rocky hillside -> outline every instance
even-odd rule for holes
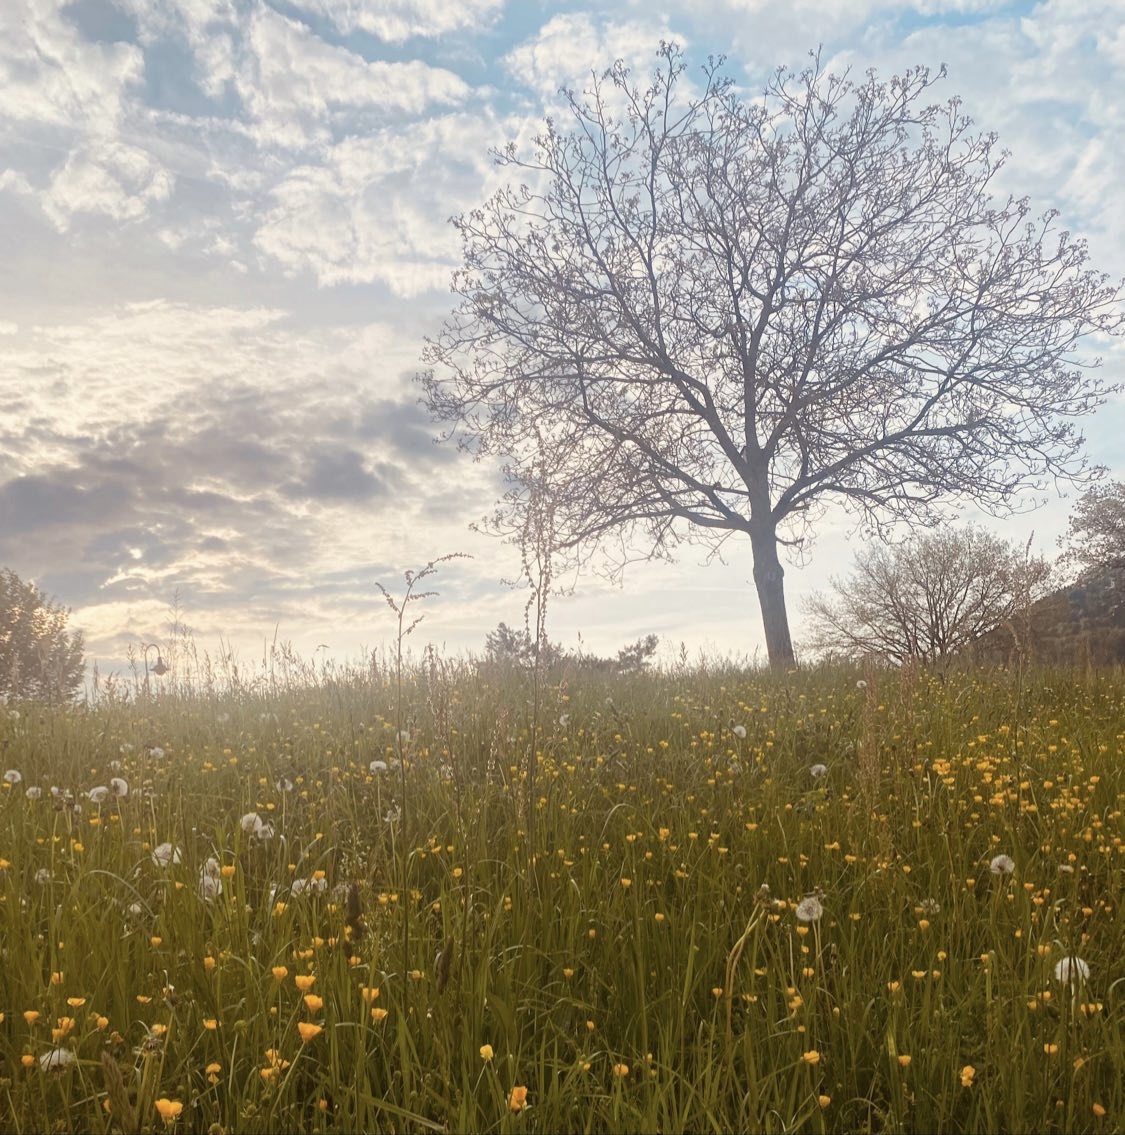
[[[971,651],[973,660],[1004,664],[1021,658],[1038,663],[1092,665],[1125,665],[1125,561],[1084,575],[1080,580],[1039,600],[1026,612],[977,640]]]

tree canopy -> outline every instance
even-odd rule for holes
[[[551,493],[558,548],[580,562],[597,548],[612,567],[641,543],[647,555],[668,556],[687,538],[718,551],[733,533],[749,536],[770,663],[787,666],[793,658],[778,545],[800,559],[828,502],[841,501],[875,530],[895,521],[934,524],[948,503],[967,498],[999,514],[1052,478],[1082,476],[1081,438],[1071,420],[1095,409],[1109,389],[1074,352],[1083,336],[1122,330],[1121,288],[1087,267],[1087,245],[1058,228],[1054,211],[1035,217],[1027,200],[993,195],[1005,157],[992,134],[975,132],[958,99],[932,102],[932,88],[945,76],[920,67],[886,81],[826,73],[817,57],[800,75],[781,69],[751,98],[711,59],[695,84],[677,46],[664,44],[650,81],[639,86],[619,61],[580,94],[567,90],[565,121],[548,120],[529,155],[511,144],[494,156],[511,179],[481,206],[454,219],[465,261],[452,282],[461,301],[425,352],[428,407],[475,455],[505,458],[511,487],[500,507],[509,524],[527,507],[531,480]]]
[[[1063,538],[1066,548],[1062,560],[1067,566],[1077,567],[1081,575],[1107,567],[1125,567],[1125,481],[1099,483],[1092,486],[1082,495],[1069,521],[1068,531]]]
[[[81,631],[67,632],[69,612],[45,595],[33,584],[22,581],[13,571],[0,568],[0,695],[56,702],[71,699],[83,683],[84,639]]]

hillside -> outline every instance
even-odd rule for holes
[[[1020,656],[1041,663],[1105,666],[1125,663],[1125,561],[1092,572],[1039,600],[1026,612],[979,639],[971,650],[975,661],[1006,663]]]

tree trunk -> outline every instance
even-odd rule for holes
[[[753,559],[753,573],[759,600],[770,667],[776,670],[792,667],[796,662],[791,640],[784,594],[784,572],[778,556],[776,532],[772,524],[751,532]]]

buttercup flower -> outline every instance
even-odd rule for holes
[[[528,1090],[526,1086],[517,1085],[512,1088],[508,1098],[508,1103],[509,1109],[513,1112],[520,1112],[526,1105]]]

